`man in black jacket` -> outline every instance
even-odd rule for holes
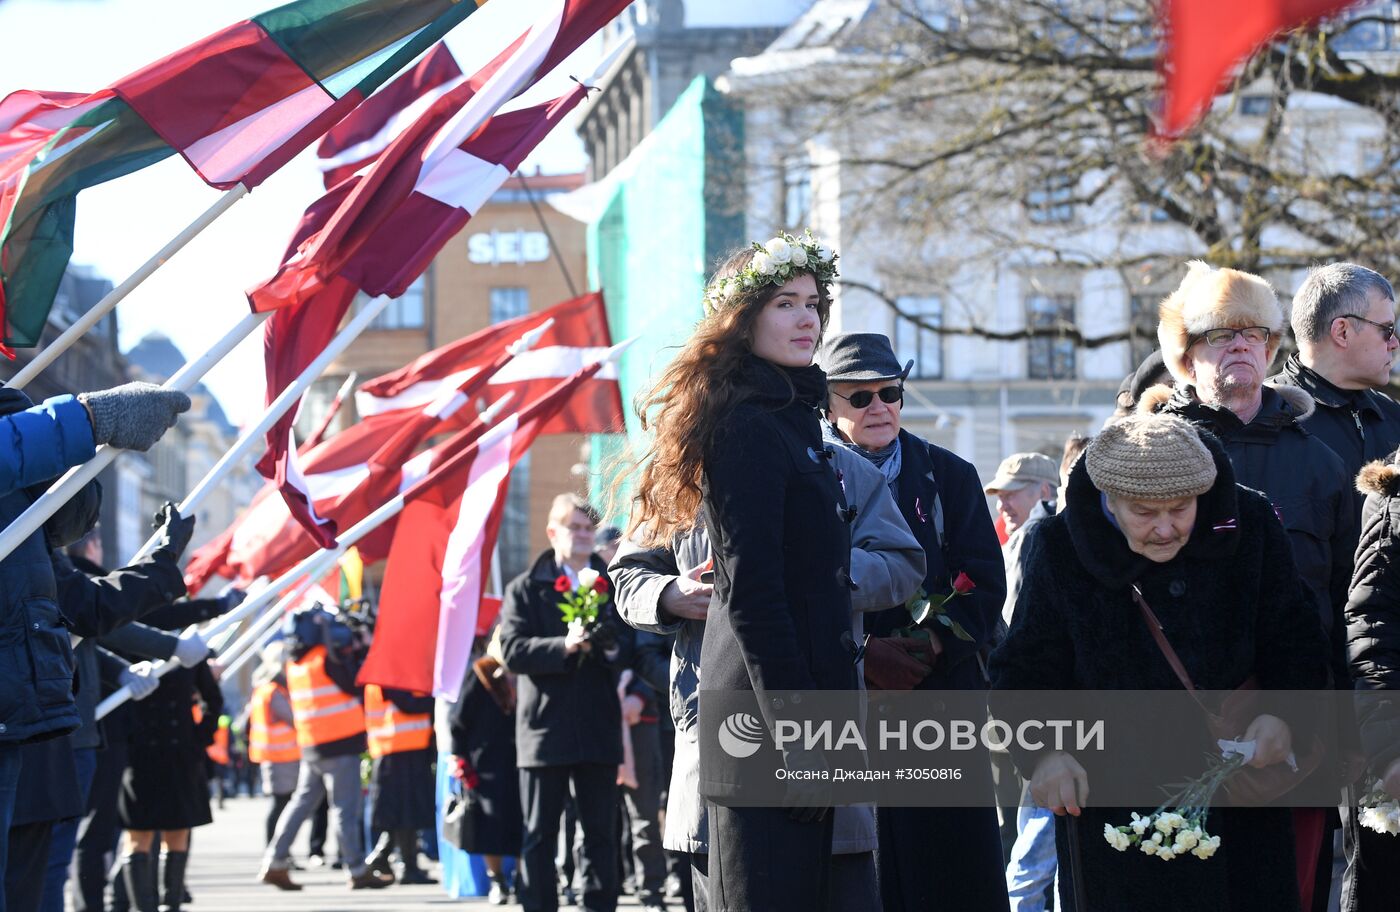
[[[622,760],[621,712],[616,691],[616,671],[629,664],[632,648],[630,633],[615,620],[611,600],[601,608],[599,622],[589,626],[565,624],[559,605],[568,593],[606,581],[606,565],[592,553],[599,514],[580,497],[565,494],[554,499],[545,530],[552,549],[538,557],[531,569],[508,584],[501,614],[500,636],[506,668],[519,675],[516,720],[517,756],[526,833],[522,847],[519,898],[526,912],[552,912],[557,908],[556,875],[553,857],[564,800],[572,784],[583,840],[581,871],[584,882],[583,907],[591,912],[613,912],[618,895],[617,766]]]
[[[904,383],[913,361],[901,368],[887,337],[867,332],[832,336],[823,347],[820,360],[829,382],[827,437],[865,457],[883,473],[903,517],[926,553],[925,591],[930,594],[949,594],[953,577],[965,572],[977,586],[970,594],[949,601],[947,611],[971,639],[935,634],[936,654],[919,663],[891,633],[912,623],[903,604],[866,616],[866,630],[872,635],[865,653],[864,677],[871,688],[909,690],[986,690],[984,655],[993,643],[1007,589],[1002,554],[975,468],[962,458],[901,428]],[[989,758],[985,762],[965,764],[978,778],[964,780],[963,787],[985,793],[985,806],[972,808],[881,807],[877,809],[879,883],[885,910],[1007,909],[1004,868]]]
[[[1389,383],[1395,354],[1400,342],[1396,334],[1396,303],[1390,281],[1373,270],[1352,263],[1336,263],[1312,269],[1293,298],[1290,319],[1298,350],[1267,383],[1275,386],[1290,385],[1308,392],[1317,408],[1302,424],[1340,456],[1348,477],[1353,479],[1366,463],[1389,457],[1400,445],[1400,403],[1378,390]],[[1363,498],[1358,492],[1355,499],[1359,510]]]

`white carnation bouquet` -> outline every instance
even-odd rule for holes
[[[1358,811],[1360,824],[1378,833],[1394,835],[1400,835],[1400,801],[1388,795],[1377,783],[1360,801]]]
[[[1115,827],[1111,824],[1104,825],[1104,839],[1115,849],[1122,852],[1136,845],[1144,854],[1168,861],[1187,854],[1203,860],[1209,858],[1219,849],[1221,838],[1206,831],[1206,824],[1214,794],[1228,777],[1246,764],[1248,757],[1237,752],[1210,757],[1206,772],[1200,777],[1175,787],[1176,791],[1153,812],[1144,816],[1133,811],[1129,824]]]

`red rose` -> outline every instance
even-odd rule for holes
[[[554,588],[556,592],[563,593],[570,591],[571,585],[567,576],[562,574],[555,579]]]
[[[606,594],[608,590],[608,581],[603,577],[601,576],[594,582],[593,587],[594,591],[600,594]]]
[[[964,595],[972,591],[976,585],[972,579],[964,572],[960,572],[957,577],[953,580],[952,586],[955,593],[959,595]]]

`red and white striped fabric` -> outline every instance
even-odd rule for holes
[[[501,522],[510,470],[554,417],[604,366],[605,352],[522,411],[504,417],[469,446],[405,492],[406,503],[390,551],[381,592],[375,637],[358,682],[426,692],[455,699],[466,671],[487,582],[489,564]],[[437,631],[433,639],[423,636],[426,630]]]
[[[473,376],[489,362],[489,354],[518,336],[554,320],[533,348],[519,356],[489,380],[492,390],[516,392],[519,402],[528,402],[547,393],[560,379],[568,377],[612,346],[603,296],[595,291],[547,309],[490,326],[465,338],[421,356],[403,368],[365,382],[356,393],[356,408],[362,416],[395,414],[424,407],[442,383]],[[621,429],[623,420],[621,396],[616,365],[609,362],[598,371],[545,427],[542,433],[604,433]]]

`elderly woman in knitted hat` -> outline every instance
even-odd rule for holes
[[[1230,462],[1215,437],[1176,417],[1137,415],[1106,427],[1069,474],[1066,510],[1041,522],[1006,641],[991,657],[994,690],[1180,690],[1182,686],[1150,632],[1131,592],[1135,584],[1164,626],[1172,646],[1200,690],[1233,690],[1252,675],[1265,690],[1323,688],[1328,677],[1326,645],[1316,614],[1298,580],[1285,534],[1266,498],[1237,484]],[[1128,818],[1125,810],[1085,807],[1093,780],[1093,758],[1061,752],[1022,752],[1012,751],[1037,803],[1056,811],[1062,870],[1067,870],[1068,826],[1079,828],[1084,895],[1075,907],[1082,912],[1153,908],[1285,912],[1299,909],[1289,810],[1218,810],[1210,819],[1223,844],[1208,864],[1164,864],[1139,852],[1119,853],[1098,836],[1106,822]],[[1280,762],[1292,751],[1290,725],[1273,715],[1260,715],[1250,724],[1245,738],[1257,741],[1256,767]],[[1069,892],[1069,878],[1061,876],[1061,891]]]

